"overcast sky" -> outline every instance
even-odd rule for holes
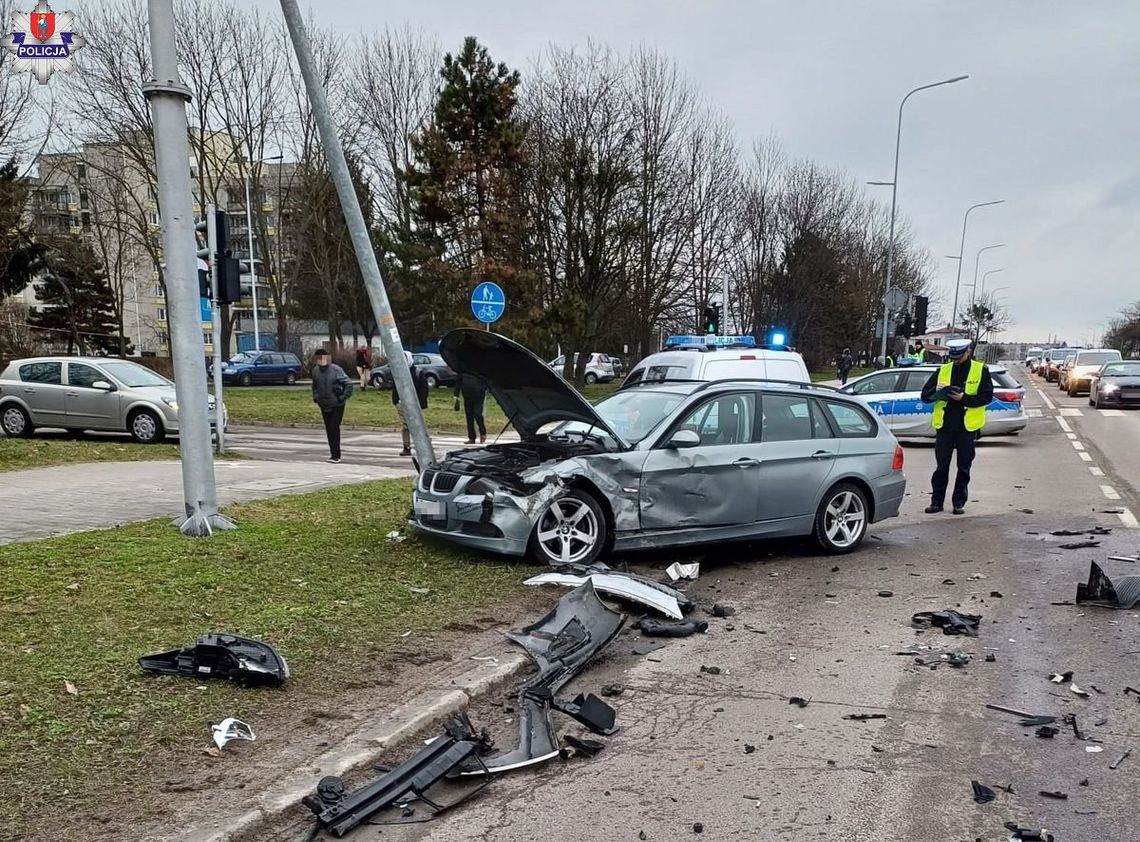
[[[592,38],[622,50],[644,42],[673,56],[715,105],[731,117],[743,147],[775,130],[791,154],[844,167],[860,180],[890,181],[898,102],[910,88],[967,73],[969,80],[914,95],[904,110],[898,205],[937,260],[936,279],[948,314],[957,267],[955,261],[965,208],[977,202],[1003,198],[1007,204],[971,213],[962,283],[972,282],[977,249],[994,242],[1008,245],[982,255],[982,269],[1004,269],[988,279],[988,288],[999,287],[1015,322],[1005,338],[1038,341],[1054,334],[1072,343],[1089,341],[1104,322],[1140,296],[1140,5],[1138,0],[694,0],[578,0],[571,2],[436,0],[386,0],[330,5],[303,1],[319,19],[345,36],[407,22],[438,36],[446,49],[456,50],[468,33],[479,37],[495,58],[523,71],[546,43],[578,44]],[[278,15],[276,0],[247,0]]]

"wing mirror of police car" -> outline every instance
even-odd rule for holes
[[[675,432],[666,443],[666,447],[672,449],[684,449],[696,447],[701,444],[700,436],[692,430],[683,429]]]

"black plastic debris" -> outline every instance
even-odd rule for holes
[[[198,678],[215,677],[229,679],[248,685],[280,684],[289,677],[289,668],[284,658],[271,646],[258,640],[222,633],[211,633],[199,637],[193,646],[140,657],[139,664],[142,669],[160,674],[190,676]]]
[[[603,697],[616,697],[622,695],[625,690],[624,686],[620,684],[609,684],[602,687],[600,692]]]
[[[1003,598],[1003,594],[999,591],[994,590],[990,592],[990,598]]]
[[[1068,796],[1067,793],[1060,791],[1050,791],[1043,790],[1039,791],[1039,796],[1057,800],[1067,800]]]
[[[704,832],[704,827],[702,823],[698,822],[693,824],[692,829],[695,834],[700,834]]]
[[[571,717],[595,733],[610,737],[618,730],[616,724],[616,712],[612,707],[593,694],[578,694],[571,702],[552,700],[552,706],[557,710]]]
[[[861,714],[849,714],[844,716],[842,719],[856,721],[864,721],[881,719],[885,719],[888,717],[884,714],[874,713],[863,713]]]
[[[1077,584],[1076,604],[1087,603],[1106,607],[1130,610],[1140,603],[1140,576],[1126,576],[1113,579],[1106,575],[1096,562],[1091,562],[1088,582]]]
[[[964,635],[976,638],[979,624],[982,619],[981,615],[965,614],[952,609],[940,611],[918,612],[912,616],[912,624],[921,628],[942,628],[944,635]]]
[[[756,746],[749,744],[745,744],[744,749],[744,753],[747,755],[754,753],[756,750]]]
[[[1038,728],[1035,733],[1037,737],[1050,739],[1060,732],[1058,728],[1051,726],[1045,725]]]
[[[893,597],[893,591],[884,589],[878,591],[878,596],[886,598]]]
[[[986,655],[984,660],[991,663],[996,661],[996,654],[990,653]]]
[[[1127,695],[1131,694],[1140,697],[1140,691],[1130,686],[1126,686],[1124,689],[1124,694]]]
[[[727,618],[733,616],[736,612],[735,608],[718,604],[714,604],[712,612],[715,617],[722,618]]]
[[[1022,827],[1015,822],[1006,822],[1002,825],[1012,833],[1011,839],[1021,842],[1054,842],[1054,836],[1043,829],[1035,829],[1026,827]]]
[[[1089,778],[1085,778],[1080,781],[1078,785],[1083,787],[1087,787],[1091,784],[1089,784]]]
[[[657,637],[672,637],[676,638],[687,637],[697,633],[705,633],[708,628],[707,622],[692,620],[675,621],[644,618],[639,623],[638,627],[646,635]]]
[[[986,786],[975,780],[970,782],[973,790],[973,800],[979,804],[984,804],[992,802],[996,799],[996,793],[990,787]]]
[[[1111,528],[1099,526],[1083,530],[1054,530],[1049,534],[1059,537],[1071,537],[1087,535],[1108,535],[1112,532]]]
[[[1060,549],[1073,550],[1098,547],[1101,542],[1097,540],[1089,540],[1085,541],[1067,543],[1058,545]]]
[[[1117,769],[1132,753],[1131,749],[1124,751],[1124,753],[1112,763],[1110,764],[1109,768],[1113,770]]]
[[[789,697],[789,704],[795,705],[801,708],[807,707],[810,702],[810,698],[806,699],[801,697]]]
[[[1019,724],[1024,727],[1034,727],[1042,725],[1048,725],[1057,721],[1056,717],[1052,716],[1030,716],[1022,719],[1022,720]]]
[[[1073,671],[1067,671],[1063,673],[1054,673],[1049,676],[1051,682],[1059,684],[1072,681],[1074,675]]]
[[[585,738],[580,738],[573,735],[565,735],[564,740],[565,744],[576,752],[587,757],[592,757],[596,755],[606,747],[601,741]]]
[[[700,672],[703,673],[713,675],[720,675],[722,671],[718,666],[712,666],[700,665]]]

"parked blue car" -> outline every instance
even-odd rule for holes
[[[295,354],[272,351],[247,351],[238,354],[222,365],[222,373],[223,383],[249,386],[254,384],[281,383],[292,385],[300,375],[302,364]]]

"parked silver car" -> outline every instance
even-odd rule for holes
[[[608,355],[596,352],[589,354],[583,376],[586,384],[592,385],[596,383],[607,383],[615,379],[616,374],[612,360]],[[550,361],[549,366],[560,374],[563,372],[566,360],[565,355],[561,355]],[[575,353],[573,363],[575,370],[579,362],[579,354]]]
[[[607,550],[630,550],[752,538],[811,535],[826,552],[847,553],[862,543],[870,523],[897,515],[905,490],[902,450],[888,428],[858,400],[823,387],[767,381],[644,382],[622,389],[593,406],[535,355],[507,338],[481,331],[461,328],[444,336],[440,351],[453,370],[481,377],[512,422],[522,441],[456,451],[422,471],[412,500],[416,530],[496,553],[531,556],[549,564],[591,563]]]
[[[128,432],[139,443],[158,443],[168,434],[176,435],[179,429],[177,400],[173,382],[145,367],[129,360],[100,357],[40,357],[12,361],[0,376],[0,425],[7,436],[30,437],[37,427],[60,428],[76,432],[87,430]],[[211,427],[215,426],[215,399],[210,395]],[[227,410],[222,404],[224,430]]]

